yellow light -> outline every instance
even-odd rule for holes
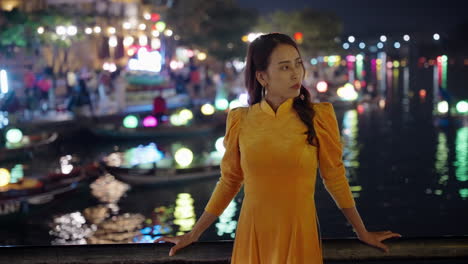
[[[399,61],[394,61],[393,64],[394,67],[397,68],[401,65],[400,64]]]
[[[187,120],[187,121],[192,119],[193,118],[193,114],[191,110],[186,109],[182,109],[184,110],[181,110],[179,114],[180,118],[184,119],[182,120]]]
[[[168,29],[164,31],[164,34],[169,37],[173,35],[173,31],[169,29]]]
[[[205,104],[201,107],[201,111],[203,115],[213,115],[215,113],[215,109],[213,105],[209,104]]]
[[[241,36],[243,37],[241,38],[243,42],[248,42],[249,40],[247,35],[243,35],[245,36]]]
[[[101,32],[101,27],[97,26],[94,27],[94,31],[97,35],[98,34]]]
[[[201,52],[197,54],[197,59],[201,61],[205,60],[207,57],[206,53]]]
[[[108,30],[108,34],[112,34],[111,35],[116,33],[116,29],[113,27],[109,27]]]
[[[8,185],[10,183],[10,179],[11,177],[10,173],[7,169],[1,168],[0,169],[0,187],[2,187]]]
[[[182,148],[178,150],[177,150],[174,156],[175,160],[178,165],[182,167],[186,167],[190,165],[192,163],[193,159],[193,154],[191,150],[187,148]]]

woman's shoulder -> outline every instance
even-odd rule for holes
[[[327,102],[321,102],[319,103],[311,103],[311,105],[314,111],[319,114],[323,113],[327,113],[334,112],[333,106],[331,103]]]

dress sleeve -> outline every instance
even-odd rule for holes
[[[241,108],[237,108],[232,110],[228,113],[226,125],[226,133],[224,139],[225,153],[220,164],[221,170],[221,175],[209,201],[205,208],[206,211],[217,216],[221,215],[222,213],[234,197],[239,191],[243,182],[243,174],[240,163],[239,137],[240,123],[241,116],[244,110]]]
[[[320,174],[322,178],[325,187],[332,197],[339,208],[351,208],[355,206],[355,202],[350,189],[342,159],[342,145],[340,139],[340,134],[334,110],[332,104],[328,103],[320,103],[315,105],[314,127],[318,143],[318,154]]]

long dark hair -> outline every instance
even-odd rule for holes
[[[279,33],[270,33],[259,37],[256,39],[249,45],[247,55],[245,73],[245,84],[247,88],[249,96],[249,105],[253,105],[260,102],[263,96],[263,88],[256,78],[256,71],[266,71],[270,62],[270,58],[273,51],[279,44],[284,44],[292,46],[300,53],[296,43],[287,35]],[[307,89],[301,85],[300,91],[300,95],[294,99],[293,106],[299,117],[306,126],[308,130],[307,132],[307,140],[309,144],[313,145],[313,140],[315,136],[315,131],[313,125],[314,110],[312,108],[310,104],[310,95]],[[302,65],[303,68],[305,73],[304,65]]]

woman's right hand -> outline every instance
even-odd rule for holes
[[[180,236],[170,237],[161,237],[154,241],[154,243],[159,243],[160,241],[169,242],[175,244],[175,246],[174,246],[170,249],[169,256],[174,256],[177,251],[189,245],[198,240],[198,238],[194,236],[194,234],[190,232]]]

